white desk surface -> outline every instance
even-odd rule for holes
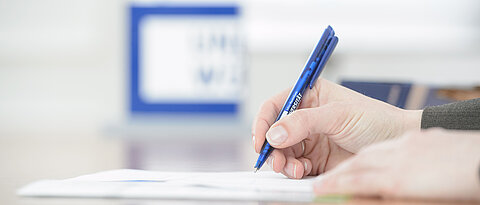
[[[303,204],[301,203],[259,202],[255,201],[202,201],[180,200],[144,200],[122,199],[94,199],[72,198],[48,198],[20,197],[16,195],[16,190],[24,185],[36,180],[48,178],[56,178],[60,179],[95,172],[101,170],[125,168],[125,143],[117,140],[102,140],[94,138],[69,138],[41,139],[30,138],[27,140],[5,137],[0,139],[0,203],[14,205],[44,205],[69,204],[73,205],[80,204],[111,205],[122,204],[233,204]],[[389,201],[374,199],[353,199],[343,204],[396,204],[400,205],[405,204],[460,204],[457,202],[444,203],[438,202],[404,201]]]

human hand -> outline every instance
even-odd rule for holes
[[[319,180],[314,183],[314,192],[319,195],[332,194],[346,194],[359,196],[393,198],[413,198],[443,200],[480,200],[480,178],[479,174],[480,162],[480,132],[451,131],[436,128],[425,131],[409,133],[400,138],[368,147],[361,151],[355,156],[342,163],[332,170],[319,177]]]
[[[264,103],[256,117],[252,129],[253,142],[255,151],[259,153],[266,138],[275,149],[270,156],[267,162],[275,172],[280,172],[291,178],[301,178],[307,175],[318,175],[334,167],[339,163],[358,151],[363,147],[376,142],[396,137],[410,129],[420,129],[421,111],[407,111],[368,97],[319,77],[314,87],[306,91],[298,110],[274,123],[277,116],[289,94],[289,90],[284,91]]]

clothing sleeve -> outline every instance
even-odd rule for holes
[[[425,108],[422,114],[421,125],[422,129],[433,127],[441,127],[447,129],[472,130],[480,130],[480,98],[470,100],[457,102],[438,106],[434,106]]]

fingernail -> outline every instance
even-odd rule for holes
[[[308,167],[307,162],[305,160],[304,165],[304,169],[306,173],[308,169]]]
[[[267,163],[273,170],[274,164],[274,156],[270,156],[268,159]]]
[[[284,169],[285,173],[290,176],[296,178],[296,164],[290,163],[288,163]]]
[[[268,142],[273,145],[279,145],[281,144],[287,139],[288,135],[287,131],[281,126],[276,126],[278,127],[271,128],[266,134],[267,139],[268,137]]]
[[[293,174],[294,178],[297,178],[297,174],[296,176],[297,170],[297,163],[296,165],[295,163],[294,168]]]
[[[254,150],[256,147],[255,136],[253,135],[252,134],[252,139]]]

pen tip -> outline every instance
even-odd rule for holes
[[[254,171],[255,174],[259,169],[257,167]]]

